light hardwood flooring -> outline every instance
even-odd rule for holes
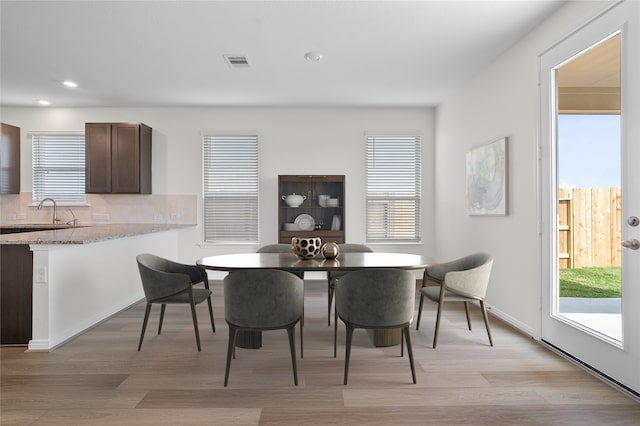
[[[333,358],[333,328],[326,325],[326,281],[305,282],[304,359],[298,359],[299,386],[294,386],[285,330],[264,332],[262,350],[237,349],[237,357],[232,362],[228,388],[223,387],[228,330],[224,319],[221,282],[213,282],[216,334],[211,333],[206,304],[197,306],[203,352],[197,353],[189,309],[185,306],[168,306],[162,334],[156,336],[159,307],[154,307],[141,353],[136,351],[145,304],[136,305],[50,353],[26,353],[23,348],[1,348],[1,425],[557,425],[640,425],[640,404],[492,317],[491,322],[495,346],[490,348],[478,308],[471,308],[474,331],[467,331],[464,311],[450,304],[445,311],[437,349],[431,349],[436,305],[426,300],[420,331],[412,330],[418,384],[412,385],[408,357],[401,358],[399,347],[374,348],[364,330],[355,331],[348,386],[342,385],[344,362],[344,327],[340,322],[338,358]]]

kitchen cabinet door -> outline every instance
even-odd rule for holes
[[[151,194],[151,128],[143,124],[117,123],[87,123],[85,128],[86,136],[86,193],[130,193]]]
[[[20,128],[9,124],[1,123],[0,167],[0,194],[20,194]]]

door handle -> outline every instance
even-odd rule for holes
[[[626,240],[621,243],[624,248],[626,248],[634,250],[638,250],[640,247],[640,241],[636,240],[638,239],[633,239],[631,240]]]

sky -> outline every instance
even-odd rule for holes
[[[558,181],[560,187],[580,188],[603,187],[621,187],[620,163],[621,159],[620,142],[620,115],[558,115]]]

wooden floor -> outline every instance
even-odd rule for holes
[[[344,329],[340,327],[338,359],[333,358],[332,329],[326,323],[326,282],[306,282],[305,307],[306,311],[304,359],[298,360],[300,386],[294,386],[285,330],[264,333],[262,350],[237,349],[237,357],[232,363],[228,389],[223,387],[227,332],[222,306],[221,282],[214,285],[214,312],[218,332],[212,335],[205,305],[198,306],[203,352],[196,351],[189,310],[182,306],[168,306],[162,335],[156,335],[159,308],[155,306],[141,353],[136,351],[144,309],[141,303],[50,353],[25,353],[23,348],[1,348],[1,425],[398,425],[640,425],[640,404],[493,318],[494,347],[490,348],[478,309],[472,308],[474,331],[467,331],[463,311],[451,306],[445,312],[437,350],[431,348],[436,305],[426,300],[420,332],[412,329],[418,384],[412,384],[408,359],[400,357],[399,347],[374,348],[365,330],[356,330],[348,386],[342,385],[344,362]]]

